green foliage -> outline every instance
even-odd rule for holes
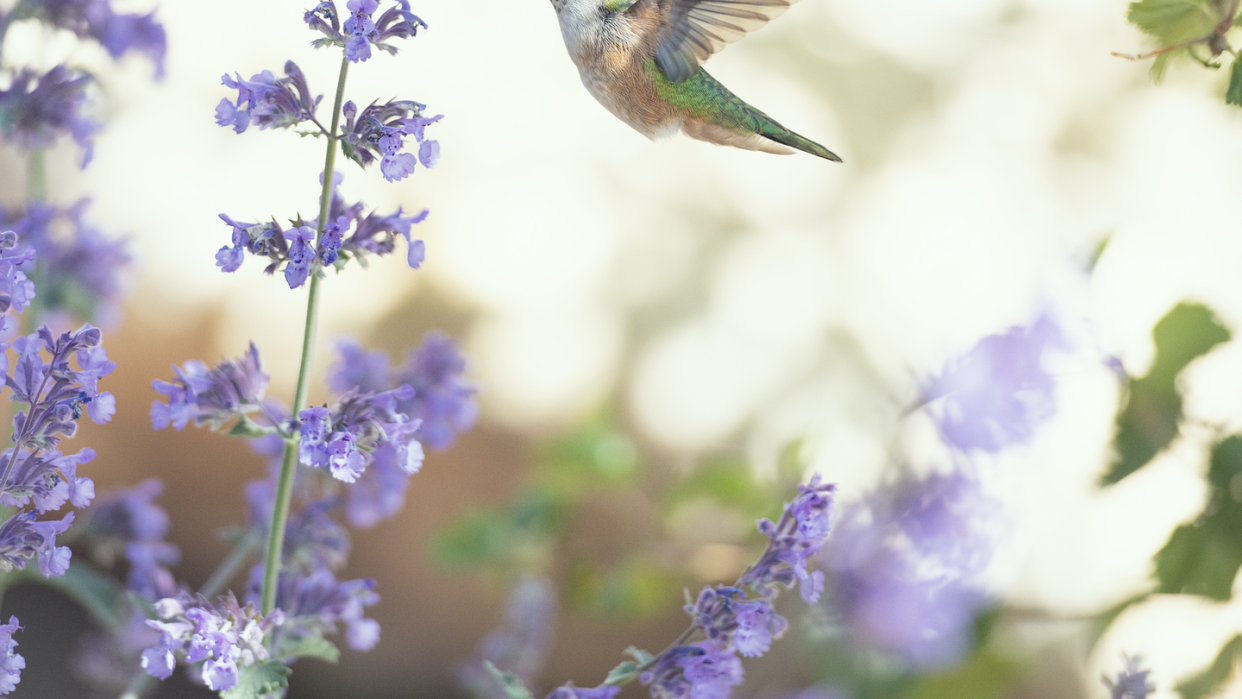
[[[1242,436],[1236,434],[1219,443],[1212,451],[1208,476],[1209,498],[1203,514],[1193,523],[1182,525],[1175,529],[1167,543],[1155,556],[1155,575],[1159,592],[1193,594],[1223,601],[1230,599],[1233,582],[1242,563]]]
[[[1231,66],[1229,86],[1226,92],[1225,99],[1227,104],[1238,106],[1242,106],[1242,60],[1235,58]]]
[[[1191,361],[1205,354],[1215,346],[1230,339],[1230,331],[1219,323],[1210,309],[1203,305],[1181,303],[1164,316],[1152,330],[1157,352],[1155,360],[1146,376],[1130,381],[1126,403],[1116,418],[1117,430],[1114,442],[1115,456],[1108,472],[1101,480],[1101,485],[1111,485],[1121,480],[1146,464],[1177,435],[1182,414],[1182,399],[1176,384],[1179,375]]]
[[[308,636],[294,637],[284,636],[281,641],[275,655],[281,658],[304,657],[316,658],[333,663],[338,662],[340,653],[339,649],[331,642],[320,636]]]
[[[1176,688],[1184,699],[1199,699],[1209,696],[1214,696],[1230,676],[1235,665],[1242,660],[1242,634],[1231,639],[1222,649],[1211,665],[1202,671],[1179,683]]]
[[[1158,39],[1166,46],[1182,43],[1203,37],[1211,33],[1220,21],[1219,11],[1211,0],[1141,0],[1130,3],[1127,15],[1128,20],[1146,33]]]
[[[502,672],[489,661],[484,661],[485,669],[497,680],[505,694],[505,699],[534,699],[533,695],[528,690],[517,676],[509,672]]]
[[[288,677],[291,672],[283,663],[277,660],[270,660],[265,662],[253,664],[240,669],[237,685],[232,689],[221,692],[222,699],[266,699],[270,696],[275,695],[288,686]]]

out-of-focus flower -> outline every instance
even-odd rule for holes
[[[1014,327],[1004,333],[983,338],[971,350],[951,364],[940,376],[928,382],[923,392],[923,400],[930,403],[939,429],[948,443],[961,450],[997,451],[1007,446],[1029,441],[1038,425],[1052,415],[1055,409],[1054,382],[1044,365],[1044,358],[1048,352],[1063,345],[1060,329],[1050,318],[1043,317],[1028,327]]]
[[[181,431],[192,419],[196,425],[207,424],[213,428],[261,409],[269,377],[263,370],[256,345],[251,343],[248,352],[238,361],[225,360],[209,370],[203,362],[192,360],[185,363],[184,369],[174,366],[177,377],[172,383],[156,380],[152,385],[157,392],[168,396],[168,403],[153,402],[150,415],[154,429],[163,429],[171,425]]]
[[[485,668],[485,663],[490,662],[499,670],[511,673],[524,683],[530,682],[544,663],[550,644],[556,616],[556,601],[554,592],[548,580],[544,577],[528,574],[521,577],[514,583],[506,605],[505,620],[502,626],[480,641],[476,647],[473,658],[456,670],[459,683],[477,699],[488,699],[498,695],[501,689],[496,679]],[[595,690],[567,687],[561,687],[577,693],[557,695],[555,690],[551,696],[566,697],[592,697],[605,695],[588,694]]]
[[[216,107],[216,120],[218,125],[232,127],[236,133],[243,133],[252,123],[261,129],[276,128],[287,128],[314,119],[316,108],[323,95],[312,97],[304,74],[294,62],[288,61],[284,68],[287,77],[276,78],[274,74],[266,70],[246,80],[236,73],[234,77],[222,76],[222,82],[226,87],[239,91],[236,99],[233,103],[225,97]]]
[[[935,667],[959,659],[970,643],[974,614],[987,599],[972,579],[989,561],[995,547],[994,533],[999,521],[999,506],[983,493],[977,481],[958,473],[901,481],[847,507],[820,558],[832,573],[832,590],[826,601],[831,616],[848,627],[847,638],[862,645],[898,654],[920,667]]]
[[[86,91],[93,79],[88,74],[59,65],[41,76],[28,69],[19,70],[13,77],[7,90],[0,90],[0,131],[23,148],[29,150],[43,150],[49,148],[63,135],[70,135],[84,151],[81,164],[84,168],[93,157],[93,137],[99,130],[100,124],[84,112],[89,103]]]
[[[1142,669],[1142,659],[1138,657],[1131,657],[1125,659],[1125,667],[1117,674],[1116,678],[1104,677],[1103,681],[1110,691],[1110,699],[1147,699],[1148,695],[1156,689],[1149,681],[1150,670]]]

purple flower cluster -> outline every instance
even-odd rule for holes
[[[93,157],[93,137],[101,126],[96,120],[84,113],[89,103],[86,91],[93,79],[89,74],[59,65],[41,76],[29,69],[20,70],[13,76],[8,89],[0,91],[0,121],[6,136],[26,150],[43,150],[49,148],[63,135],[70,135],[83,150],[81,165],[85,167]]]
[[[1014,327],[1004,333],[986,337],[924,387],[923,400],[932,404],[939,429],[949,444],[964,451],[976,450],[994,452],[1007,446],[1028,441],[1039,423],[1052,415],[1055,409],[1054,381],[1043,365],[1044,357],[1052,350],[1063,345],[1061,331],[1051,319],[1043,317],[1028,327]]]
[[[165,541],[169,528],[169,517],[166,511],[154,502],[163,490],[163,484],[157,479],[149,479],[136,486],[101,497],[94,504],[83,525],[83,535],[93,558],[106,566],[111,566],[116,558],[122,555],[129,565],[126,588],[152,601],[177,594],[176,582],[168,566],[175,565],[180,560],[180,552],[177,546]]]
[[[179,657],[188,663],[202,663],[202,679],[208,688],[218,691],[230,690],[237,685],[240,669],[268,659],[269,653],[263,642],[266,633],[283,623],[283,615],[277,611],[265,618],[251,605],[242,608],[231,594],[220,599],[218,605],[201,598],[196,600],[172,598],[160,599],[154,607],[158,617],[146,623],[161,633],[160,643],[142,652],[142,667],[152,676],[164,679],[170,676]]]
[[[432,168],[438,163],[440,155],[440,142],[425,137],[425,127],[441,120],[444,116],[423,117],[425,105],[409,100],[392,100],[382,104],[372,103],[359,112],[354,102],[347,102],[342,109],[346,120],[342,145],[345,155],[364,167],[379,159],[382,175],[390,182],[403,179],[413,173],[418,162],[427,168]],[[402,151],[405,136],[413,137],[417,145],[417,154]]]
[[[200,426],[206,424],[214,429],[225,423],[261,409],[269,377],[263,370],[256,345],[252,343],[247,353],[237,361],[226,360],[210,369],[200,361],[186,361],[184,369],[173,366],[177,377],[173,382],[153,381],[153,389],[168,397],[168,403],[153,402],[150,413],[153,428],[159,430],[171,425],[180,431],[191,421]]]
[[[232,127],[237,134],[243,133],[252,123],[260,129],[277,128],[287,128],[309,120],[314,121],[314,112],[323,95],[312,97],[304,74],[294,62],[288,60],[284,67],[286,78],[276,78],[274,74],[266,70],[245,81],[237,72],[232,79],[227,74],[222,77],[222,82],[226,87],[239,91],[235,103],[225,98],[216,106],[216,121],[218,125]]]
[[[1126,658],[1125,668],[1119,673],[1115,679],[1105,677],[1104,682],[1110,692],[1110,699],[1145,699],[1156,689],[1149,681],[1149,671],[1142,668],[1142,659],[1137,657]]]
[[[113,12],[108,0],[28,0],[20,5],[32,15],[53,26],[69,30],[82,38],[89,38],[98,41],[108,52],[113,59],[118,59],[127,53],[134,52],[145,54],[155,63],[158,77],[163,76],[166,39],[164,28],[154,18],[154,12],[144,15]]]
[[[62,313],[106,325],[114,321],[118,314],[123,288],[120,275],[131,260],[125,240],[110,238],[84,219],[89,200],[83,199],[67,209],[38,202],[29,203],[23,215],[15,217],[0,215],[19,236],[23,247],[36,253],[36,259],[23,265],[38,281],[40,296],[40,310],[45,313]]]
[[[387,42],[393,39],[402,39],[415,36],[419,27],[427,28],[425,22],[411,13],[407,0],[399,0],[376,19],[371,18],[378,9],[378,0],[348,0],[346,7],[349,13],[342,26],[335,3],[330,0],[325,0],[304,14],[304,20],[311,29],[321,32],[325,36],[311,43],[317,48],[332,46],[344,47],[346,58],[352,62],[363,62],[371,57],[371,46],[394,55],[398,49]]]
[[[375,212],[364,214],[365,205],[361,202],[347,206],[334,191],[328,224],[320,241],[314,239],[317,221],[295,222],[295,227],[285,231],[275,220],[269,223],[239,223],[223,213],[219,217],[232,228],[231,245],[222,247],[216,254],[216,264],[225,272],[235,272],[244,261],[246,252],[271,260],[264,272],[271,275],[284,265],[284,276],[291,289],[301,287],[312,273],[322,275],[321,270],[329,266],[341,269],[350,258],[363,259],[367,254],[388,255],[395,249],[397,237],[405,238],[408,246],[407,262],[411,268],[418,269],[424,260],[425,249],[423,241],[411,238],[412,225],[423,222],[429,212],[425,210],[412,216],[405,216],[400,208],[394,213],[382,216]],[[339,184],[341,177],[338,172],[334,183]]]
[[[959,659],[969,646],[974,613],[987,598],[971,579],[989,562],[994,549],[998,507],[971,477],[958,473],[898,482],[845,509],[832,541],[820,556],[833,575],[833,590],[826,602],[830,615],[848,627],[851,641],[901,656],[920,667],[937,667]]]
[[[514,583],[507,603],[504,624],[479,642],[471,660],[457,669],[458,682],[472,695],[480,699],[487,699],[504,693],[495,677],[486,670],[485,663],[489,662],[502,671],[511,673],[524,683],[529,683],[542,666],[551,642],[556,613],[556,601],[554,592],[549,581],[543,577],[528,574],[522,576]],[[570,688],[560,689],[573,689],[582,697],[596,696],[585,693],[593,690]],[[575,694],[562,694],[572,699]]]
[[[14,652],[17,644],[12,637],[17,630],[21,629],[15,616],[11,616],[8,623],[0,626],[0,694],[8,694],[15,690],[16,686],[20,681],[20,671],[25,668],[25,661],[23,656]]]

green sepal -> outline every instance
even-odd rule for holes
[[[231,436],[250,438],[262,437],[277,432],[274,428],[268,427],[264,427],[256,423],[244,414],[233,426],[228,433]]]
[[[1209,696],[1214,696],[1230,676],[1235,665],[1242,657],[1242,634],[1231,639],[1221,650],[1217,657],[1209,667],[1177,684],[1176,689],[1184,699],[1198,699]]]
[[[1198,595],[1221,601],[1230,600],[1233,583],[1242,564],[1242,538],[1238,534],[1242,529],[1242,499],[1237,492],[1238,484],[1242,484],[1242,435],[1234,435],[1217,444],[1212,450],[1208,475],[1209,495],[1203,514],[1193,523],[1181,525],[1174,531],[1165,545],[1154,557],[1155,573],[1159,592]]]
[[[294,638],[285,636],[281,641],[275,655],[282,658],[301,657],[313,657],[333,663],[339,662],[340,650],[331,642],[320,636],[313,635]]]
[[[619,686],[625,684],[638,678],[640,674],[639,664],[634,661],[623,661],[611,670],[604,681],[604,685],[615,686]]]
[[[220,692],[222,699],[266,699],[271,695],[288,686],[288,677],[291,673],[290,669],[278,660],[271,660],[240,668],[237,684],[231,689]]]
[[[490,661],[484,661],[485,668],[497,681],[500,684],[506,699],[534,699],[534,697],[517,676],[509,672],[504,672],[495,667]]]
[[[1152,333],[1156,348],[1156,358],[1146,376],[1130,381],[1125,406],[1116,417],[1117,431],[1114,440],[1115,455],[1109,470],[1101,479],[1100,485],[1112,485],[1145,465],[1177,436],[1182,415],[1182,399],[1177,386],[1178,375],[1195,359],[1205,354],[1218,344],[1230,340],[1231,334],[1216,318],[1212,310],[1203,305],[1180,303],[1162,318],[1155,326]]]
[[[1225,100],[1226,104],[1238,106],[1242,106],[1242,59],[1235,58],[1232,64],[1230,74],[1230,81],[1225,96]]]

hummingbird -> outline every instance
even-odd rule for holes
[[[780,154],[794,153],[793,148],[839,163],[842,158],[820,145],[790,130],[736,96],[701,68],[707,58],[783,13],[795,0],[551,0],[569,53],[587,90],[614,115],[652,140],[681,131],[694,139],[745,149]]]

